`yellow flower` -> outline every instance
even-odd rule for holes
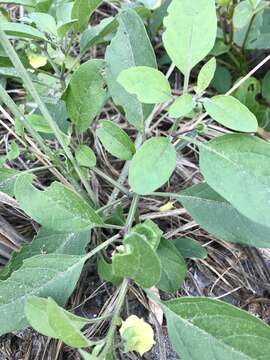
[[[152,327],[141,318],[134,315],[130,315],[124,322],[123,320],[120,330],[121,337],[125,340],[125,352],[132,351],[137,351],[141,356],[145,353],[150,350],[155,343],[154,338],[154,333]]]
[[[164,212],[172,210],[174,207],[175,206],[173,206],[176,201],[170,201],[168,202],[159,208],[160,213],[161,212]]]
[[[30,65],[35,69],[37,69],[46,65],[47,63],[47,57],[41,55],[35,54],[31,54],[28,56]]]

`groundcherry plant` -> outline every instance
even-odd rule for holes
[[[6,167],[6,161],[17,157],[18,149],[15,142],[1,163],[0,176],[0,191],[41,227],[32,242],[22,246],[0,273],[0,335],[30,326],[43,335],[60,340],[78,351],[83,359],[116,359],[119,351],[123,353],[133,351],[141,355],[150,350],[155,343],[152,327],[135,315],[120,319],[130,286],[138,286],[164,313],[172,346],[182,360],[268,360],[270,352],[270,327],[261,320],[227,303],[204,297],[177,297],[167,301],[160,300],[156,292],[174,293],[181,287],[187,274],[186,257],[206,258],[206,250],[194,240],[186,238],[168,241],[156,223],[150,220],[139,221],[138,209],[142,197],[166,198],[168,205],[178,201],[202,229],[221,240],[258,247],[270,247],[270,149],[262,119],[266,110],[256,101],[256,95],[245,97],[245,86],[256,69],[247,74],[246,53],[255,43],[263,48],[263,34],[255,31],[258,18],[269,16],[268,1],[238,1],[191,0],[112,2],[93,0],[58,1],[16,0],[0,2],[5,4],[14,3],[24,7],[24,15],[19,22],[11,20],[4,7],[0,19],[1,59],[5,58],[8,64],[4,69],[6,76],[21,82],[26,92],[26,104],[17,105],[6,90],[6,82],[0,82],[0,98],[15,120],[15,132],[21,144],[29,148],[29,137],[32,150],[56,179],[48,186],[41,186],[38,177],[38,169],[19,171]],[[86,263],[97,260],[98,277],[118,287],[113,312],[107,317],[92,319],[79,317],[63,308],[74,290]],[[204,181],[177,193],[163,192],[176,168],[177,161],[186,145],[198,148],[200,170]],[[114,179],[99,168],[97,155],[83,140],[87,130],[91,132],[106,152],[123,163],[120,179]],[[234,60],[234,48],[241,52],[240,60],[235,59],[233,64],[242,76],[232,88],[223,89],[228,70],[217,63],[216,57],[228,52]],[[114,121],[102,119],[100,115],[107,101],[112,101],[124,120],[136,133],[135,140]],[[150,129],[158,106],[163,106],[172,122],[171,127],[160,136],[152,136]],[[166,74],[160,71],[150,38],[160,31],[169,66]],[[99,176],[114,188],[107,204],[100,205],[91,181],[92,175]],[[83,332],[83,328],[100,321],[108,321],[107,335],[100,339],[89,339]],[[100,5],[111,6],[117,15],[101,20],[98,25],[88,27],[89,18]],[[201,140],[213,121],[226,128],[226,133],[209,141]],[[84,60],[90,48],[101,43],[107,45],[104,58]],[[175,70],[183,80],[175,98],[169,78]],[[94,246],[90,240],[94,230],[108,237]],[[78,35],[80,40],[76,59],[71,50]],[[121,201],[130,202],[127,215],[121,210]],[[218,95],[208,96],[210,86],[217,90]],[[189,126],[187,131],[178,130],[183,122]],[[56,148],[49,145],[50,138],[59,144]],[[196,84],[191,84],[191,74],[196,74]],[[222,87],[218,82],[221,73],[224,77]],[[266,82],[263,91],[268,96]]]

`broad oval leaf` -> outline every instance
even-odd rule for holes
[[[129,170],[129,183],[133,191],[142,195],[149,194],[162,186],[168,181],[176,166],[176,150],[166,137],[156,137],[146,141],[134,156],[131,162]]]
[[[150,114],[153,108],[153,105],[145,104],[141,104],[135,95],[130,94],[118,83],[117,78],[123,70],[136,66],[146,66],[155,68],[157,67],[155,55],[142,20],[132,8],[121,12],[117,18],[119,25],[117,33],[106,50],[105,57],[107,64],[107,82],[110,94],[115,104],[121,106],[125,112],[126,118],[137,130],[142,131],[144,130],[144,121]]]
[[[254,136],[242,134],[229,134],[217,138],[205,144],[200,146],[200,169],[207,183],[218,193],[228,201],[242,214],[252,220],[262,225],[269,226],[270,202],[270,169],[268,165],[270,157],[270,144]]]
[[[18,176],[15,185],[15,196],[22,210],[40,224],[48,228],[53,229],[58,232],[83,231],[98,225],[104,224],[102,220],[84,199],[72,190],[57,182],[52,183],[46,190],[41,191],[32,186],[33,176],[29,174]]]
[[[74,3],[72,10],[72,19],[76,19],[77,21],[74,25],[75,30],[78,31],[82,30],[83,28],[87,26],[89,18],[95,10],[102,2],[102,0],[75,0]]]
[[[249,23],[253,14],[253,7],[250,1],[249,0],[246,0],[242,1],[235,7],[233,15],[233,24],[236,29],[241,29]]]
[[[187,269],[185,261],[182,256],[177,250],[172,241],[167,240],[162,237],[159,246],[157,250],[157,253],[160,259],[161,265],[161,275],[159,283],[157,285],[158,288],[163,291],[172,293],[178,290],[182,284],[187,274]]]
[[[165,48],[172,61],[184,75],[188,76],[190,70],[204,58],[212,49],[215,43],[217,28],[217,20],[214,0],[180,0],[173,0],[168,8],[168,15],[164,20],[164,25],[166,29],[163,35],[163,40]]]
[[[201,93],[205,90],[207,89],[211,82],[214,77],[216,69],[216,60],[213,56],[206,64],[204,64],[200,71],[198,75],[197,85],[196,89],[195,89],[197,93]]]
[[[157,284],[160,278],[161,272],[160,262],[156,253],[148,242],[142,235],[133,232],[123,239],[123,246],[118,247],[118,252],[113,253],[112,262],[113,274],[118,277],[129,277],[135,280],[141,287],[149,288]]]
[[[205,183],[195,185],[180,193],[178,199],[197,223],[204,229],[218,238],[226,241],[258,247],[270,247],[270,227],[264,226],[257,223],[244,216],[239,212],[229,203],[212,189]],[[182,243],[180,238],[178,244]]]
[[[46,41],[46,38],[43,33],[31,26],[20,23],[10,22],[6,22],[2,21],[0,25],[1,29],[4,30],[6,34],[15,37],[31,39],[36,40],[41,40]]]
[[[77,132],[81,133],[88,129],[88,128],[101,110],[105,100],[106,92],[104,88],[105,83],[102,74],[102,68],[104,65],[104,60],[89,60],[79,67],[72,76],[67,90],[65,94],[65,99],[67,104],[67,108],[72,121],[75,125]]]
[[[268,360],[270,349],[270,329],[268,325],[254,316],[229,304],[224,303],[220,301],[201,297],[184,297],[171,300],[162,303],[162,308],[166,316],[169,335],[170,339],[175,350],[182,360],[223,360],[227,359],[240,360]]]
[[[99,126],[96,132],[96,134],[107,151],[114,156],[122,160],[130,160],[135,152],[136,151],[134,143],[132,141],[125,131],[121,129],[121,128],[111,121],[103,121],[99,123]]]
[[[21,268],[13,273],[7,280],[0,282],[0,314],[1,318],[0,329],[0,335],[24,328],[28,325],[24,312],[25,301],[30,297],[34,295],[44,297],[50,296],[62,306],[72,293],[79,278],[85,259],[85,257],[68,255],[39,255],[25,260]]]
[[[204,106],[206,110],[212,118],[224,126],[236,131],[247,132],[256,132],[258,127],[258,123],[255,116],[249,109],[233,96],[218,95],[210,99],[204,100]]]
[[[176,98],[176,99],[173,103],[169,108],[169,116],[172,118],[179,118],[184,116],[191,112],[194,108],[196,104],[193,98],[190,94],[185,94]]]
[[[118,82],[125,88],[125,90],[131,94],[135,94],[140,102],[150,104],[155,104],[163,102],[170,100],[171,96],[171,90],[169,82],[162,72],[156,69],[144,66],[139,66],[127,69],[120,73],[118,78]]]
[[[208,254],[206,249],[197,241],[191,238],[187,237],[181,237],[183,238],[178,238],[173,240],[172,242],[178,251],[181,253],[184,258],[204,259],[206,258]]]

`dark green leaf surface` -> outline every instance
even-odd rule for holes
[[[186,237],[182,237],[184,238],[179,238],[172,241],[177,250],[181,253],[184,258],[196,258],[203,259],[207,257],[207,252],[205,248],[197,241],[193,239]]]

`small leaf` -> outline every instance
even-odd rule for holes
[[[81,133],[88,129],[88,128],[101,110],[104,103],[106,93],[104,87],[104,80],[101,72],[104,64],[103,60],[89,60],[79,67],[72,76],[65,96],[68,111],[72,121],[75,125],[78,133]]]
[[[15,140],[11,141],[9,149],[7,153],[7,159],[10,161],[17,159],[20,155],[20,149],[16,142],[14,141]]]
[[[161,277],[159,282],[157,285],[158,288],[163,291],[173,293],[179,289],[183,282],[187,274],[187,269],[185,261],[182,256],[177,250],[172,241],[169,241],[163,238],[162,237],[159,246],[157,250],[157,253],[160,259],[161,265]]]
[[[203,175],[208,184],[220,195],[232,204],[241,214],[262,225],[269,226],[270,200],[270,184],[269,180],[270,174],[270,170],[268,163],[270,156],[270,144],[254,136],[241,134],[228,134],[217,138],[200,147],[200,168]]]
[[[90,321],[72,314],[60,307],[52,298],[46,299],[34,296],[28,298],[25,307],[25,313],[28,321],[33,328],[40,333],[46,336],[61,340],[66,344],[72,347],[77,348],[89,346],[89,342],[80,331]]]
[[[138,224],[134,226],[131,230],[131,232],[134,232],[144,236],[147,241],[155,251],[158,247],[160,242],[161,237],[163,233],[158,226],[152,220],[148,219],[143,223],[139,224]]]
[[[235,7],[233,15],[233,23],[234,27],[238,29],[242,29],[243,27],[249,23],[253,14],[253,7],[249,0],[245,0],[243,1],[242,1]]]
[[[198,78],[196,90],[197,93],[201,93],[208,88],[215,74],[216,68],[216,60],[213,56],[206,64],[204,64],[199,73]]]
[[[35,188],[32,184],[33,176],[29,174],[18,176],[15,186],[15,196],[20,206],[29,216],[42,225],[48,228],[53,229],[59,232],[78,231],[83,231],[102,224],[102,220],[83,198],[82,198],[76,193],[60,183],[56,182],[52,183],[46,190],[42,191]]]
[[[113,253],[112,261],[113,271],[116,276],[121,277],[129,277],[135,280],[140,286],[144,287],[149,288],[157,284],[160,278],[160,262],[158,257],[152,248],[150,244],[146,241],[142,235],[136,233],[132,233],[123,239],[123,245],[118,248],[118,252]]]
[[[166,77],[159,70],[152,68],[144,66],[139,66],[127,69],[121,72],[117,80],[125,89],[125,90],[131,94],[135,94],[140,102],[150,104],[155,104],[163,102],[170,100],[171,96],[171,90],[170,85]]]
[[[123,70],[136,66],[146,66],[156,68],[157,66],[154,52],[142,20],[132,8],[121,12],[117,18],[119,25],[117,33],[106,50],[105,57],[107,64],[107,82],[110,94],[115,104],[122,107],[124,109],[126,118],[136,129],[142,132],[144,129],[144,121],[150,114],[153,108],[153,105],[145,104],[141,104],[135,95],[130,94],[118,83],[117,79],[119,75]]]
[[[150,193],[164,185],[169,179],[176,166],[176,152],[174,147],[166,137],[156,137],[146,141],[134,156],[131,162],[129,172],[129,183],[133,191],[139,194],[144,195]]]
[[[197,241],[193,239],[186,237],[182,237],[184,238],[179,238],[172,241],[177,250],[181,253],[184,258],[192,258],[205,259],[207,256],[207,252],[205,248]],[[209,215],[212,215],[209,211]]]
[[[230,71],[225,67],[218,64],[216,70],[214,77],[211,83],[211,86],[216,89],[218,93],[223,94],[224,94],[231,88],[232,84],[232,77]]]
[[[73,291],[78,280],[85,260],[85,258],[80,256],[64,255],[40,255],[25,260],[21,268],[13,273],[7,280],[0,282],[0,314],[1,318],[0,329],[0,335],[24,328],[28,325],[24,312],[25,301],[32,295],[49,297],[50,296],[56,300],[59,304],[64,304]]]
[[[7,35],[9,35],[15,37],[31,39],[36,40],[41,40],[46,41],[46,39],[43,33],[31,26],[20,23],[10,22],[1,22],[1,29],[5,31]]]
[[[204,106],[206,110],[212,118],[224,126],[236,131],[247,132],[256,132],[258,127],[257,119],[253,113],[244,105],[240,101],[235,98],[231,96],[218,95],[210,99],[206,99],[204,102]]]
[[[179,69],[183,74],[187,76],[193,67],[199,63],[212,49],[215,43],[217,28],[217,20],[214,0],[180,0],[172,0],[172,1],[168,9],[168,15],[164,20],[164,25],[166,29],[163,35],[163,40],[165,48],[172,61]]]
[[[118,276],[114,273],[114,269],[112,265],[112,264],[106,262],[106,260],[101,256],[98,262],[98,274],[101,279],[105,281],[110,282],[116,285],[120,284],[123,279],[123,277]]]
[[[94,152],[91,148],[86,145],[80,145],[76,148],[75,153],[75,157],[77,161],[80,166],[87,167],[91,168],[96,166],[96,157]]]
[[[29,14],[29,18],[35,23],[38,29],[44,33],[47,33],[52,35],[57,36],[57,28],[55,20],[51,15],[46,13],[40,12],[33,12]]]
[[[171,300],[164,302],[162,308],[166,316],[169,335],[173,347],[181,359],[186,360],[218,359],[251,360],[268,359],[270,348],[269,342],[270,338],[270,329],[268,325],[261,320],[252,315],[229,304],[224,303],[220,301],[201,297],[183,297]]]
[[[169,107],[169,116],[172,118],[179,118],[184,116],[191,112],[194,108],[196,104],[191,95],[187,94],[177,97],[173,104]]]
[[[134,144],[125,131],[124,132],[121,128],[111,121],[102,121],[96,132],[98,137],[107,151],[114,156],[122,160],[130,160],[135,152],[136,150]]]
[[[72,19],[76,19],[78,20],[76,24],[74,26],[76,31],[80,31],[85,27],[87,26],[89,18],[95,10],[102,2],[102,0],[75,0],[74,3],[72,10]]]

